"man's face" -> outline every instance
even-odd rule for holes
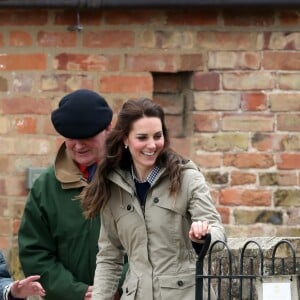
[[[109,132],[110,127],[92,137],[85,139],[71,139],[67,138],[65,141],[67,150],[70,154],[71,158],[76,162],[81,165],[89,166],[98,161],[102,160],[104,153],[104,149],[106,137]]]

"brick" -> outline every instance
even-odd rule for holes
[[[5,10],[1,10],[0,15],[0,26],[6,25],[17,26],[42,26],[47,24],[48,22],[48,14],[47,10],[32,9],[28,10],[20,10],[9,9]]]
[[[258,38],[259,34],[255,32],[236,32],[224,31],[220,32],[216,31],[198,31],[197,34],[197,42],[196,47],[200,49],[212,50],[221,51],[228,50],[239,51],[243,50],[248,51],[254,51],[260,49]]]
[[[18,93],[22,93],[31,92],[33,88],[34,83],[36,80],[35,75],[26,73],[16,73],[18,74],[13,74],[12,88],[14,92]]]
[[[274,200],[275,206],[291,207],[296,206],[294,207],[299,207],[300,205],[299,199],[300,197],[300,190],[290,189],[278,189],[274,194]]]
[[[265,51],[262,65],[265,70],[294,70],[298,71],[300,67],[300,53],[298,52],[282,51]]]
[[[264,35],[264,49],[271,50],[294,50],[299,49],[299,33],[297,32],[289,32],[291,33],[285,32],[265,32]]]
[[[299,11],[294,9],[295,8],[290,8],[292,9],[288,9],[280,10],[278,16],[279,24],[285,26],[292,26],[299,25],[300,17]]]
[[[223,74],[223,86],[225,90],[260,90],[271,89],[275,88],[275,82],[274,75],[271,73],[262,71],[258,72],[241,71],[239,72],[229,72]]]
[[[230,224],[230,209],[227,207],[223,207],[219,206],[218,205],[217,210],[219,213],[221,217],[222,224]]]
[[[267,108],[267,97],[265,93],[252,93],[248,92],[250,93],[243,93],[241,96],[241,109],[244,111],[265,111]]]
[[[33,134],[37,133],[37,120],[36,118],[28,117],[24,117],[22,118],[17,118],[14,120],[14,124],[18,133],[29,134]]]
[[[289,139],[289,136],[285,134],[281,134],[275,133],[266,134],[258,132],[258,133],[253,134],[251,138],[251,146],[255,149],[259,151],[279,151],[284,149],[283,145],[288,144],[289,144],[289,142],[285,140]]]
[[[104,24],[115,25],[143,25],[148,24],[148,25],[152,24],[159,25],[157,24],[163,25],[165,22],[165,15],[163,11],[149,8],[145,9],[141,8],[138,9],[132,8],[130,10],[118,9],[117,8],[112,10],[103,10]]]
[[[3,232],[8,233],[10,231],[11,223],[9,218],[6,218],[0,217],[0,224],[1,232],[2,232],[5,233]]]
[[[238,11],[240,12],[236,14],[236,10],[230,9],[225,9],[223,13],[223,17],[225,26],[235,26],[242,27],[255,26],[259,26],[268,27],[274,25],[275,21],[274,14],[274,10],[269,8],[265,9],[261,8],[245,7],[240,7]]]
[[[1,250],[6,250],[4,249],[9,250],[10,248],[10,237],[6,236],[4,236],[0,235],[0,246]],[[10,233],[9,231],[8,233]]]
[[[7,92],[8,90],[8,82],[7,78],[0,76],[0,92]]]
[[[27,188],[26,190],[24,183],[24,179],[21,177],[11,176],[5,178],[5,187],[6,191],[5,195],[12,196],[26,196],[28,193]]]
[[[243,113],[245,114],[224,114],[222,120],[222,129],[225,131],[248,131],[252,132],[269,131],[274,131],[274,120],[272,115],[268,114],[250,114]]]
[[[247,172],[233,171],[231,173],[231,178],[230,182],[231,186],[239,185],[243,185],[256,184],[256,174],[251,173]]]
[[[201,54],[183,54],[185,55],[180,55],[180,63],[179,70],[182,71],[200,71],[204,69],[204,62],[203,55]]]
[[[140,48],[151,49],[157,48],[156,47],[157,41],[156,31],[147,29],[143,29],[145,30],[141,30],[141,32],[137,35],[136,40],[136,46]]]
[[[20,136],[17,140],[13,138],[9,137],[1,137],[0,135],[0,142],[5,144],[6,146],[5,148],[3,147],[0,148],[0,155],[9,154],[13,153],[18,156],[19,155],[48,155],[54,151],[51,147],[51,143],[48,138],[34,138],[24,137]]]
[[[278,154],[278,158],[277,167],[280,169],[290,170],[295,169],[299,169],[300,167],[300,153],[280,153],[282,154]]]
[[[300,114],[292,114],[288,113],[286,114],[277,114],[277,129],[281,131],[300,131]]]
[[[217,153],[216,154],[204,153],[203,154],[199,153],[198,154],[196,150],[196,154],[194,154],[193,159],[197,165],[198,165],[202,168],[220,168],[222,165],[222,155]]]
[[[119,69],[120,65],[120,55],[87,55],[83,54],[65,53],[61,53],[56,55],[54,61],[54,68],[58,70],[66,70],[89,71],[115,71]]]
[[[4,45],[3,35],[0,31],[0,47],[3,47]]]
[[[300,151],[300,134],[294,134],[290,133],[289,135],[284,135],[284,137],[281,144],[282,146],[282,150],[285,151]]]
[[[229,179],[228,172],[224,173],[216,171],[208,171],[210,172],[206,172],[205,177],[208,183],[210,184],[219,185],[228,184],[229,182],[228,177]]]
[[[294,74],[296,73],[292,74],[281,73],[279,76],[279,88],[282,90],[300,90],[300,73]]]
[[[197,91],[204,91],[202,90],[208,91],[219,90],[220,86],[220,76],[219,74],[214,72],[208,73],[196,72],[194,76],[193,77],[193,88]]]
[[[82,75],[78,74],[79,75],[65,74],[57,74],[55,75],[42,75],[40,81],[40,89],[43,91],[54,91],[66,93],[69,92],[82,88],[94,90],[94,80],[92,76],[83,74]]]
[[[1,195],[6,195],[6,192],[5,179],[3,178],[4,179],[0,178],[0,191]]]
[[[83,32],[83,46],[89,48],[120,48],[133,47],[134,45],[134,34],[132,31],[120,30],[100,30],[98,31],[87,31]]]
[[[128,71],[133,71],[137,72],[141,71],[162,72],[173,72],[177,69],[175,56],[171,55],[159,54],[155,55],[126,55],[125,60],[125,70]]]
[[[224,166],[230,166],[240,168],[242,169],[247,168],[269,168],[273,166],[274,166],[274,162],[272,154],[254,153],[247,153],[229,154],[225,153],[224,156]]]
[[[202,134],[194,137],[194,143],[196,148],[204,151],[217,152],[223,152],[235,150],[248,150],[248,137],[246,134],[236,133],[221,133],[219,134]]]
[[[0,219],[4,218],[9,217],[8,200],[3,197],[1,197],[0,200]],[[1,235],[1,234],[5,233],[4,229],[3,232],[1,229],[0,237]],[[1,194],[3,189],[1,186],[0,186]],[[2,182],[0,179],[0,185],[2,185],[3,180]]]
[[[194,128],[195,132],[214,132],[218,131],[220,126],[219,121],[219,115],[214,113],[209,114],[205,114],[195,113],[193,116]]]
[[[292,111],[290,112],[296,111],[300,111],[300,93],[294,92],[296,93],[281,93],[271,94],[269,97],[270,106],[270,110],[274,112],[278,112],[282,111],[283,112],[288,111],[286,112]]]
[[[218,23],[218,10],[214,9],[204,8],[184,8],[180,9],[168,9],[166,12],[167,25],[188,26],[211,25],[217,25]]]
[[[32,37],[29,33],[22,30],[13,30],[9,32],[9,45],[15,47],[27,47],[31,46],[33,42]]]
[[[298,207],[287,208],[287,213],[286,213],[288,217],[285,223],[287,224],[285,225],[292,225],[297,226],[299,225],[300,215],[300,208]]]
[[[298,184],[298,180],[297,173],[295,172],[287,172],[289,173],[283,172],[269,172],[267,173],[260,173],[259,176],[259,182],[261,186],[293,186]]]
[[[250,238],[251,237],[256,238],[254,237],[267,236],[291,236],[289,235],[278,235],[277,232],[277,228],[281,228],[279,227],[275,227],[274,225],[262,223],[255,223],[257,224],[245,225],[238,225],[240,226],[234,225],[227,225],[225,229],[228,236],[233,237],[244,237],[246,236]]]
[[[238,110],[240,105],[240,97],[238,94],[234,93],[209,92],[199,92],[195,91],[194,94],[194,106],[195,110],[201,111],[212,110],[219,111],[223,111]]]
[[[256,223],[268,223],[276,225],[282,225],[283,221],[282,211],[266,210],[249,210],[235,209],[233,213],[234,219],[234,223],[237,225],[248,225]]]
[[[224,51],[212,51],[208,53],[208,69],[221,69],[230,70],[235,69],[235,70],[239,69],[244,70],[250,69],[251,70],[258,70],[260,67],[260,54],[257,52],[244,52]]]
[[[280,236],[285,237],[283,236],[290,237],[299,237],[300,235],[300,230],[298,226],[279,226],[277,227],[276,228],[276,234],[275,232],[274,236]]]
[[[1,69],[2,71],[23,70],[45,70],[46,68],[46,55],[41,53],[36,53],[38,54],[2,54],[0,57],[0,61]]]
[[[96,26],[101,24],[103,12],[104,11],[95,9],[96,10],[80,10],[79,15],[79,25],[83,26],[83,29],[86,26],[96,25]],[[54,13],[54,25],[57,25],[74,26],[78,25],[78,19],[77,21],[78,15],[78,11],[76,10],[65,10],[61,11],[58,11]]]
[[[0,106],[4,114],[48,114],[51,110],[51,104],[49,100],[40,99],[36,99],[28,96],[22,96],[18,97],[17,97],[9,99],[4,99],[0,102]]]
[[[162,30],[154,32],[155,38],[155,46],[156,48],[165,49],[192,49],[194,48],[195,40],[195,35],[193,32],[189,31],[169,31]]]
[[[151,75],[142,75],[138,76],[134,75],[130,76],[131,75],[112,75],[110,76],[103,76],[100,80],[100,91],[104,93],[109,93],[113,92],[118,93],[134,93],[153,92],[153,83]]]
[[[39,31],[37,34],[37,42],[39,46],[44,47],[75,47],[76,45],[77,40],[77,36],[76,32],[55,32]]]
[[[246,190],[242,189],[238,189],[228,188],[230,189],[225,189],[221,190],[220,195],[220,203],[221,205],[232,206],[237,206],[241,205],[248,206],[271,206],[272,192],[267,190],[252,190],[248,189]]]
[[[0,170],[5,174],[9,173],[7,171],[9,170],[10,162],[9,158],[5,155],[0,155]],[[2,202],[1,196],[0,199],[0,206]],[[0,212],[1,214],[1,210],[0,208]]]
[[[0,116],[0,134],[7,134],[10,130],[11,129],[10,126],[10,121],[8,117],[6,116]]]

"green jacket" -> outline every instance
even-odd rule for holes
[[[96,255],[98,251],[97,245],[100,228],[100,217],[90,220],[86,220],[83,215],[79,200],[76,198],[87,183],[77,166],[68,155],[63,143],[58,153],[54,165],[50,167],[36,179],[28,197],[25,207],[19,231],[19,248],[20,260],[25,276],[36,274],[42,275],[40,281],[46,291],[45,300],[82,300],[89,285],[93,285]]]

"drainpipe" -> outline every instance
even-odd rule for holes
[[[21,0],[0,0],[0,7],[36,8],[84,8],[127,7],[188,7],[195,6],[193,7],[202,6],[230,6],[234,5],[247,6],[291,6],[289,5],[300,6],[300,0]]]

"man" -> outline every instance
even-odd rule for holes
[[[45,292],[43,288],[40,283],[36,281],[41,277],[37,275],[33,276],[30,276],[22,280],[13,281],[8,271],[4,257],[0,250],[0,300],[8,300],[23,299],[29,296],[33,295],[37,295],[44,296]]]
[[[40,280],[46,291],[45,300],[87,300],[91,298],[95,267],[96,255],[98,251],[97,245],[100,227],[100,220],[98,216],[89,220],[84,218],[78,195],[92,178],[97,166],[104,154],[104,146],[106,137],[110,130],[113,112],[102,96],[90,90],[78,90],[65,96],[61,100],[57,109],[52,112],[51,119],[54,127],[65,139],[56,156],[54,164],[36,179],[28,197],[21,223],[19,233],[19,247],[20,261],[25,275],[41,274]]]

